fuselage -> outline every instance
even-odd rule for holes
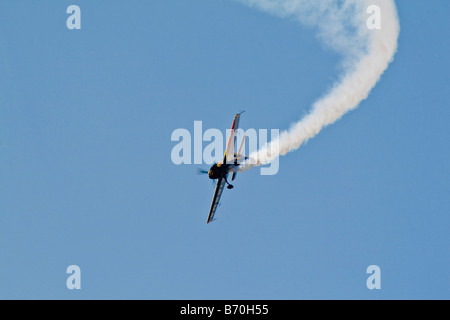
[[[208,173],[209,178],[212,179],[218,179],[227,175],[229,172],[232,166],[235,166],[232,164],[228,164],[219,163],[212,165]]]

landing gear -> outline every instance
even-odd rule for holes
[[[229,183],[226,178],[227,177],[224,177],[225,181],[227,184],[227,189],[232,189],[235,187]]]

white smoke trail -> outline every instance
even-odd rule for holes
[[[318,28],[319,36],[324,43],[337,52],[343,55],[344,74],[326,95],[314,103],[308,115],[295,124],[288,130],[281,133],[279,137],[264,147],[250,155],[250,162],[243,165],[244,170],[256,165],[267,164],[277,157],[300,147],[302,143],[318,134],[323,127],[333,123],[340,118],[347,112],[356,108],[368,95],[392,60],[397,50],[397,44],[400,28],[394,0],[240,0],[248,5],[257,7],[265,11],[284,17],[292,17],[309,26]],[[377,5],[381,10],[381,30],[369,29],[366,22],[369,16],[366,9],[372,5]]]

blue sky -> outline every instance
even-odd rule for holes
[[[195,175],[196,165],[174,165],[170,157],[172,148],[171,133],[178,128],[193,130],[194,120],[202,120],[204,128],[228,129],[235,113],[245,108],[241,128],[286,128],[307,112],[310,105],[338,79],[340,57],[318,42],[313,30],[230,1],[85,1],[38,1],[1,1],[0,7],[0,299],[449,299],[449,191],[450,171],[448,142],[450,138],[449,41],[448,1],[397,0],[401,26],[399,49],[394,61],[365,102],[296,151],[281,158],[278,175],[262,177],[257,169],[239,175],[233,190],[225,190],[215,223],[205,224],[214,189],[207,177]],[[76,3],[82,10],[82,30],[66,29],[66,7]],[[377,264],[381,269],[381,290],[366,289],[366,267]],[[82,290],[68,290],[66,268],[74,264],[81,267]]]

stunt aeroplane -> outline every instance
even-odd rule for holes
[[[209,178],[214,180],[218,179],[207,221],[209,223],[214,220],[215,213],[221,197],[225,183],[228,189],[232,189],[234,187],[227,180],[229,174],[232,173],[232,181],[235,180],[239,165],[243,161],[249,158],[241,154],[242,150],[245,145],[245,134],[240,145],[238,153],[235,152],[236,148],[236,131],[238,128],[241,113],[235,115],[231,129],[231,132],[227,144],[227,148],[226,148],[223,161],[212,165],[209,171],[204,171],[200,170],[199,173],[208,173]]]

